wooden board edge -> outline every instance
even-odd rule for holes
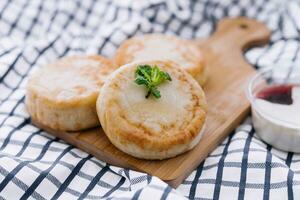
[[[129,168],[137,171],[141,171],[139,170],[133,166],[129,165],[125,165],[117,159],[113,157],[109,157],[105,152],[99,151],[99,149],[91,145],[89,150],[82,150],[83,148],[81,147],[85,144],[79,140],[77,140],[75,134],[79,134],[78,133],[74,133],[74,139],[70,134],[70,137],[65,137],[65,133],[62,131],[52,129],[38,122],[37,120],[31,119],[31,123],[37,127],[64,141],[68,141],[66,143],[78,148],[80,150],[92,155],[96,158],[111,165],[118,166],[118,167]]]
[[[247,109],[246,109],[238,115],[237,120],[232,123],[228,128],[224,134],[220,137],[216,143],[212,145],[204,159],[199,159],[199,163],[198,161],[197,166],[202,162],[203,162],[208,155],[227,137],[248,115],[250,112],[250,103]],[[173,188],[175,188],[176,189],[191,173],[195,168],[196,167],[192,167],[183,174],[179,176],[174,179],[170,180],[166,180],[162,179],[164,181]]]

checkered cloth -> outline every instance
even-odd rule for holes
[[[146,174],[111,166],[75,148],[31,125],[29,116],[24,107],[25,84],[28,76],[33,70],[64,56],[74,54],[100,54],[110,57],[122,41],[134,35],[157,32],[177,35],[184,38],[199,38],[207,36],[212,32],[218,20],[226,16],[247,16],[265,22],[273,32],[271,41],[268,46],[252,49],[246,53],[246,59],[256,67],[266,67],[278,62],[293,63],[299,61],[300,37],[300,2],[295,0],[286,1],[282,0],[267,1],[259,0],[226,1],[212,0],[193,1],[181,0],[163,1],[159,0],[143,1],[103,0],[99,1],[89,0],[81,1],[59,0],[0,0],[0,199],[102,199],[179,199],[183,198],[198,199],[300,199],[300,155],[279,151],[261,141],[256,135],[249,118],[241,125],[216,149],[208,157],[176,190],[157,178]]]

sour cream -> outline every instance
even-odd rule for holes
[[[266,142],[277,148],[282,150],[296,152],[300,152],[300,86],[293,86],[291,94],[292,96],[292,104],[288,105],[277,103],[271,102],[267,100],[255,97],[252,103],[252,114],[253,124],[257,134]]]

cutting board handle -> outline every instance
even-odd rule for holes
[[[244,51],[251,47],[268,43],[270,38],[271,32],[263,23],[250,19],[243,17],[236,18],[225,18],[220,21],[217,25],[216,30],[213,34],[209,40],[210,46],[214,46],[223,47],[222,50],[228,50],[232,49],[237,50]]]

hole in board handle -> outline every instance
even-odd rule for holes
[[[245,29],[244,30],[249,28],[250,27],[246,24],[243,23],[239,25],[240,30],[241,29]]]

